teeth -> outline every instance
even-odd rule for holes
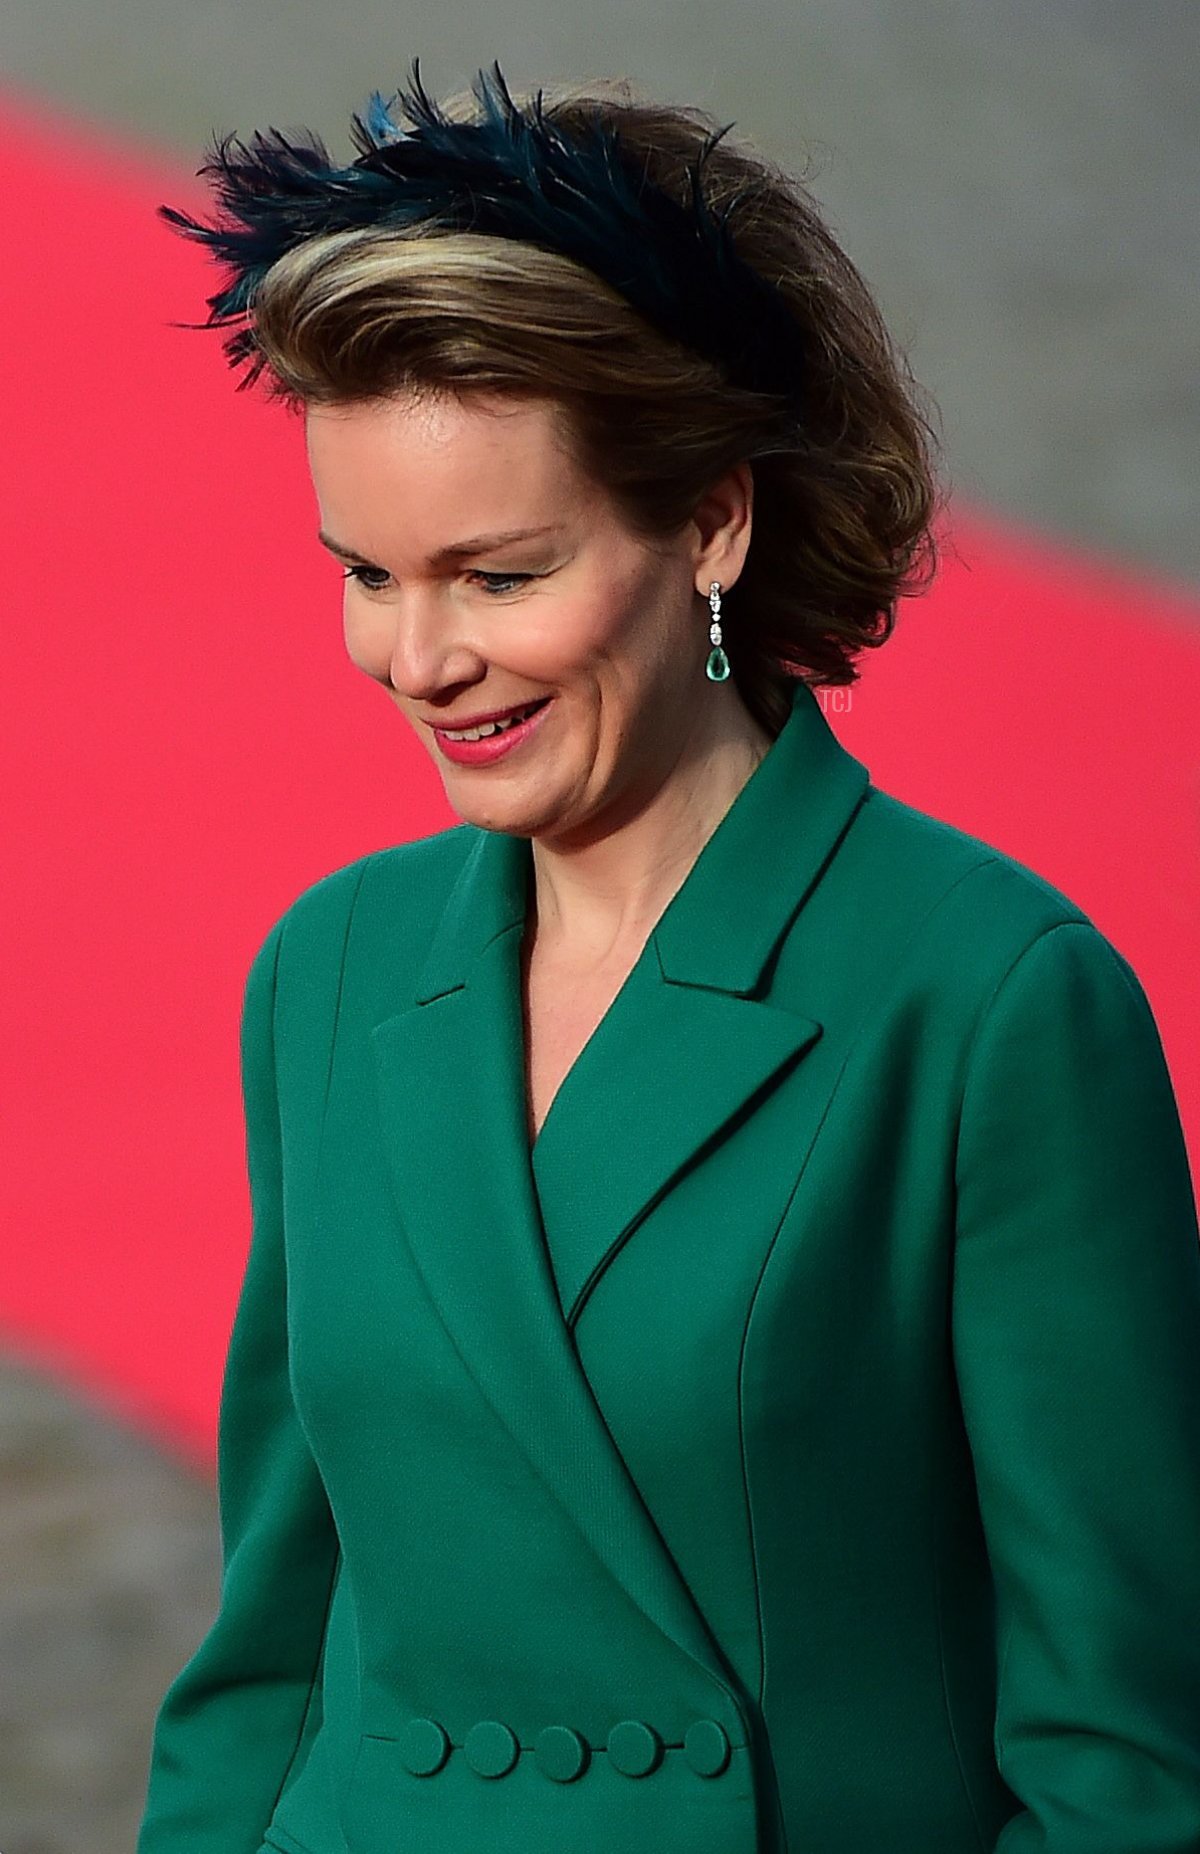
[[[456,741],[475,741],[487,738],[504,731],[526,718],[536,704],[534,704],[501,722],[488,723],[476,728],[458,731],[443,730],[446,738]]]

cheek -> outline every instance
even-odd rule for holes
[[[392,647],[392,634],[383,613],[373,613],[366,603],[347,592],[343,604],[343,639],[348,656],[355,666],[370,675],[381,676],[387,673]]]
[[[617,576],[600,573],[587,588],[553,604],[530,630],[543,654],[567,665],[602,661],[636,651],[640,635],[645,631],[645,607],[635,587],[622,583]]]

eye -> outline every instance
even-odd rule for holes
[[[527,581],[541,576],[528,573],[519,573],[506,575],[498,573],[491,573],[481,570],[475,570],[468,576],[486,582],[487,590],[491,593],[500,593],[510,590]]]
[[[488,592],[494,594],[505,592],[525,582],[542,576],[529,573],[504,574],[473,570],[467,577],[485,582]],[[375,575],[386,581],[388,575],[383,570],[363,565],[351,565],[344,570],[343,579],[353,579],[371,591],[382,590],[382,586],[376,583],[368,576]]]
[[[370,590],[381,590],[379,586],[373,584],[366,576],[374,573],[379,574],[381,570],[363,566],[354,565],[346,568],[342,577],[348,580],[352,579],[365,586]],[[382,574],[383,579],[387,578],[387,574]]]

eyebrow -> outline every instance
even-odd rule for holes
[[[552,525],[475,536],[439,549],[431,558],[435,565],[454,559],[476,555],[516,541],[544,535],[557,531]],[[321,530],[317,537],[319,542],[339,557],[366,565],[374,564]]]

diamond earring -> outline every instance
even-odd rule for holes
[[[711,582],[708,596],[711,614],[710,641],[714,647],[709,654],[706,666],[706,673],[709,679],[718,682],[723,681],[730,676],[730,665],[722,644],[722,631],[720,621],[721,602],[719,582]]]

